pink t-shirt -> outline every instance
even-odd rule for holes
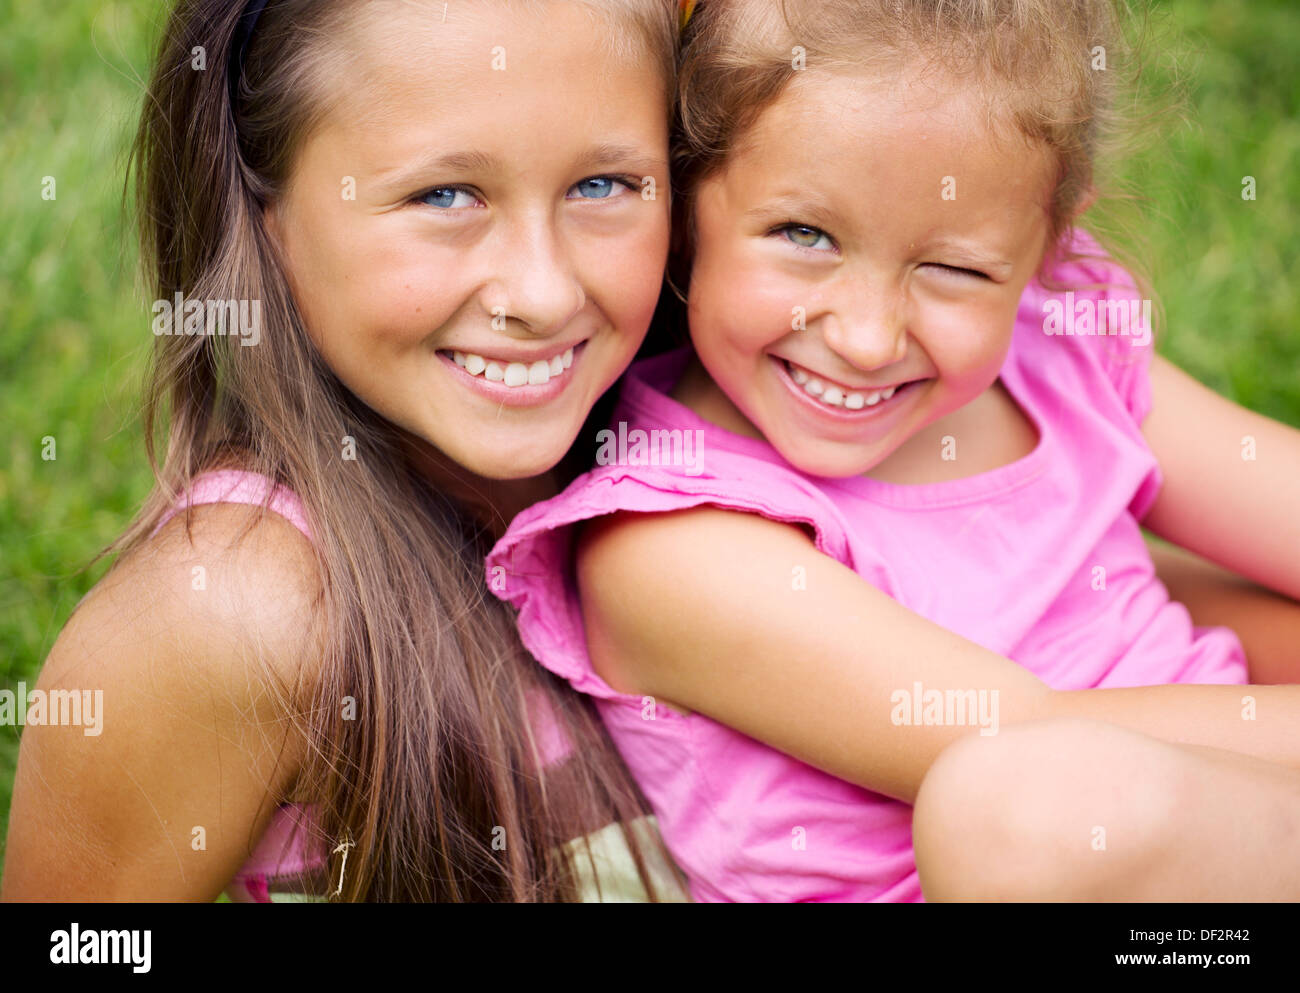
[[[1072,285],[1110,282],[1110,289],[1077,289],[1070,299],[1032,282],[1023,295],[1001,381],[1039,430],[1039,445],[1019,461],[968,478],[920,485],[898,485],[861,477],[829,479],[799,473],[764,441],[738,436],[703,420],[667,395],[686,367],[686,349],[636,364],[627,374],[613,421],[627,430],[703,431],[699,465],[603,465],[584,475],[557,497],[520,513],[487,560],[491,588],[518,608],[522,640],[541,663],[595,699],[609,731],[655,811],[662,835],[699,901],[921,901],[911,841],[911,806],[836,778],[699,714],[683,715],[659,707],[651,720],[643,697],[616,692],[595,673],[589,660],[572,568],[572,524],[618,511],[661,512],[707,504],[813,526],[817,548],[915,612],[1026,667],[1055,689],[1187,683],[1242,684],[1248,679],[1244,654],[1236,635],[1226,628],[1198,629],[1157,579],[1138,525],[1161,486],[1158,466],[1139,429],[1151,405],[1150,346],[1134,335],[1048,334],[1044,318],[1137,297],[1129,276],[1110,262],[1092,261],[1057,270]]]

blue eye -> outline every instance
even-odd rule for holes
[[[834,243],[827,234],[819,229],[810,226],[794,224],[782,226],[779,230],[788,241],[800,247],[822,251],[834,248]]]
[[[470,192],[460,187],[441,187],[432,189],[416,198],[420,202],[443,209],[448,209],[457,207],[462,208],[472,206],[477,202]],[[457,202],[458,197],[464,198],[461,202]]]
[[[577,191],[579,198],[594,199],[608,199],[621,187],[629,189],[627,183],[611,176],[596,176],[581,180],[572,187],[570,192]]]

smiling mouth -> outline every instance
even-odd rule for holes
[[[574,355],[574,346],[546,359],[539,359],[530,363],[504,361],[491,359],[475,353],[458,351],[442,351],[469,375],[512,388],[546,385],[552,380],[561,376],[572,366]]]
[[[799,389],[810,398],[828,407],[854,411],[871,408],[891,399],[898,393],[905,391],[920,380],[901,382],[888,387],[874,390],[852,390],[839,384],[828,382],[805,369],[786,360],[778,359],[788,376]]]

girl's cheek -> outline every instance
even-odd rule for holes
[[[349,332],[353,335],[398,346],[420,344],[452,318],[467,295],[468,286],[459,285],[447,275],[456,272],[455,266],[441,262],[432,265],[427,258],[419,265],[409,265],[396,258],[391,265],[379,265],[368,268],[361,283],[354,283],[355,298],[353,310],[355,324]]]
[[[717,288],[717,305],[724,315],[727,326],[733,329],[737,341],[754,350],[762,350],[791,332],[794,326],[795,307],[801,306],[808,311],[808,290],[802,282],[783,277],[768,267],[755,267],[739,271],[734,279],[720,279]]]
[[[592,299],[615,324],[625,323],[626,317],[615,320],[615,315],[639,316],[646,307],[657,303],[667,259],[669,236],[667,215],[655,212],[655,204],[645,203],[646,211],[617,234],[594,237],[580,229],[571,238],[569,245],[575,268],[575,277],[582,285],[586,296]]]
[[[977,309],[967,307],[947,309],[938,313],[921,314],[922,326],[926,331],[922,342],[933,361],[943,375],[955,382],[979,382],[995,378],[1004,361],[1011,342],[1012,325],[998,307],[981,307]]]
[[[662,223],[650,225],[644,233],[630,242],[620,261],[619,271],[613,280],[612,291],[615,300],[625,300],[621,308],[628,313],[629,319],[644,323],[647,327],[659,298],[668,251],[669,235],[666,217]]]

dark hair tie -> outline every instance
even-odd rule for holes
[[[267,4],[267,0],[252,0],[244,8],[237,23],[230,53],[228,68],[229,87],[232,112],[236,101],[239,82],[242,76],[244,59],[258,20]]]

